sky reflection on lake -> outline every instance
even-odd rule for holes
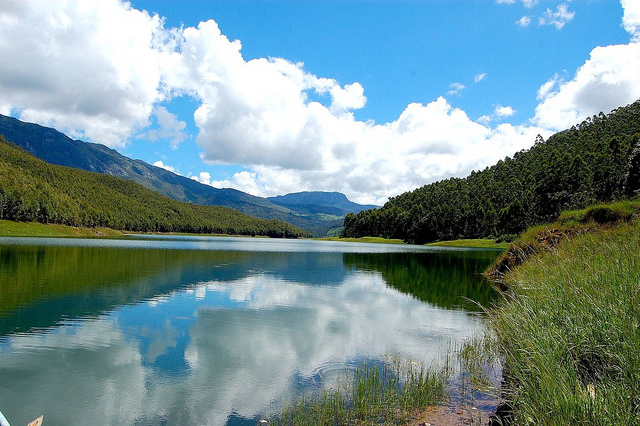
[[[33,306],[54,306],[61,301],[99,299],[99,305],[80,315],[81,310],[58,311],[53,307],[46,327],[15,330],[0,336],[0,400],[4,414],[14,423],[26,423],[42,413],[49,424],[86,424],[88,418],[98,424],[226,424],[230,417],[250,419],[273,410],[296,390],[326,377],[329,381],[337,366],[343,367],[365,359],[395,355],[429,363],[438,358],[449,341],[473,334],[482,327],[482,319],[463,309],[446,309],[391,288],[381,271],[346,258],[350,243],[342,251],[314,245],[287,247],[288,242],[276,241],[277,251],[242,252],[230,257],[228,253],[176,247],[186,242],[180,238],[167,258],[167,248],[140,251],[129,242],[110,249],[109,268],[121,265],[118,285],[101,285],[79,298],[80,288],[59,289],[45,297],[36,296],[16,306],[6,306],[3,321],[25,324],[26,319],[14,320]],[[37,246],[41,257],[94,259],[73,239],[70,246]],[[40,264],[61,270],[47,275],[49,282],[68,282],[78,264],[60,266],[61,261]],[[142,265],[125,261],[136,256],[138,261],[151,265],[159,255],[164,268],[145,271]],[[466,257],[475,270],[488,262],[485,258],[475,261],[462,251],[452,255]],[[427,250],[397,246],[403,257]],[[107,256],[101,251],[94,266],[96,280],[101,281],[99,261]],[[24,251],[11,251],[0,242],[4,254],[27,256]],[[374,246],[371,251],[393,252],[393,247]],[[0,278],[9,283],[9,278],[1,272],[10,268],[0,267]],[[392,253],[376,253],[387,259]],[[133,274],[135,266],[144,273]]]

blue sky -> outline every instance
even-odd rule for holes
[[[341,191],[354,201],[381,204],[389,197],[439,179],[465,175],[530,146],[538,133],[546,137],[601,111],[606,112],[640,98],[640,2],[605,0],[411,0],[241,1],[106,0],[26,1],[10,3],[0,14],[0,56],[7,59],[0,72],[0,112],[59,129],[73,137],[106,144],[131,157],[154,163],[216,187],[234,187],[261,197],[305,190]]]

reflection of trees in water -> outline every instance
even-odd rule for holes
[[[356,254],[301,252],[263,252],[184,250],[96,247],[52,246],[10,246],[0,246],[0,336],[8,333],[55,325],[59,320],[99,315],[118,306],[143,300],[194,284],[207,281],[232,282],[248,276],[264,275],[290,282],[308,285],[341,285],[349,268],[379,272],[391,287],[440,307],[476,309],[472,304],[465,303],[461,295],[487,306],[493,293],[479,275],[494,258],[496,252],[464,251],[452,251],[437,253],[382,253]]]
[[[13,331],[26,331],[34,327],[46,327],[54,325],[63,318],[68,319],[98,315],[121,305],[147,299],[205,279],[236,279],[241,276],[237,268],[224,268],[220,266],[240,264],[250,253],[238,252],[137,249],[100,247],[36,246],[0,246],[0,336]]]
[[[488,306],[495,297],[495,291],[486,282],[481,274],[498,255],[498,251],[471,251],[453,251],[422,253],[386,253],[344,254],[345,264],[349,267],[380,272],[388,285],[404,293],[410,294],[422,301],[444,308],[461,308],[476,311],[481,309],[466,298],[483,306]]]

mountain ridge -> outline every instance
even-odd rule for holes
[[[343,208],[346,204],[339,206],[323,206],[319,209],[314,205],[287,204],[275,203],[266,198],[254,196],[232,188],[215,188],[137,159],[131,159],[104,145],[74,139],[52,128],[22,121],[16,118],[0,115],[0,133],[8,140],[48,163],[110,175],[133,181],[147,188],[167,196],[175,200],[197,204],[229,207],[258,218],[282,220],[310,232],[316,236],[325,236],[330,229],[342,226],[344,216],[353,210]]]

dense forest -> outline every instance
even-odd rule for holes
[[[125,231],[161,232],[213,233],[278,237],[302,237],[310,234],[282,221],[258,219],[229,208],[192,204],[176,201],[145,188],[134,182],[115,177],[49,164],[34,157],[0,136],[0,219],[19,221],[30,221],[90,227],[106,227]]]
[[[530,226],[555,220],[561,210],[580,208],[599,202],[605,202],[637,196],[640,189],[640,100],[630,105],[617,109],[606,115],[600,113],[569,129],[555,134],[546,141],[540,136],[536,138],[534,146],[481,171],[475,171],[465,178],[452,178],[430,184],[392,198],[381,208],[346,215],[344,237],[376,236],[402,239],[409,242],[420,243],[451,239],[507,236],[519,233]]]

